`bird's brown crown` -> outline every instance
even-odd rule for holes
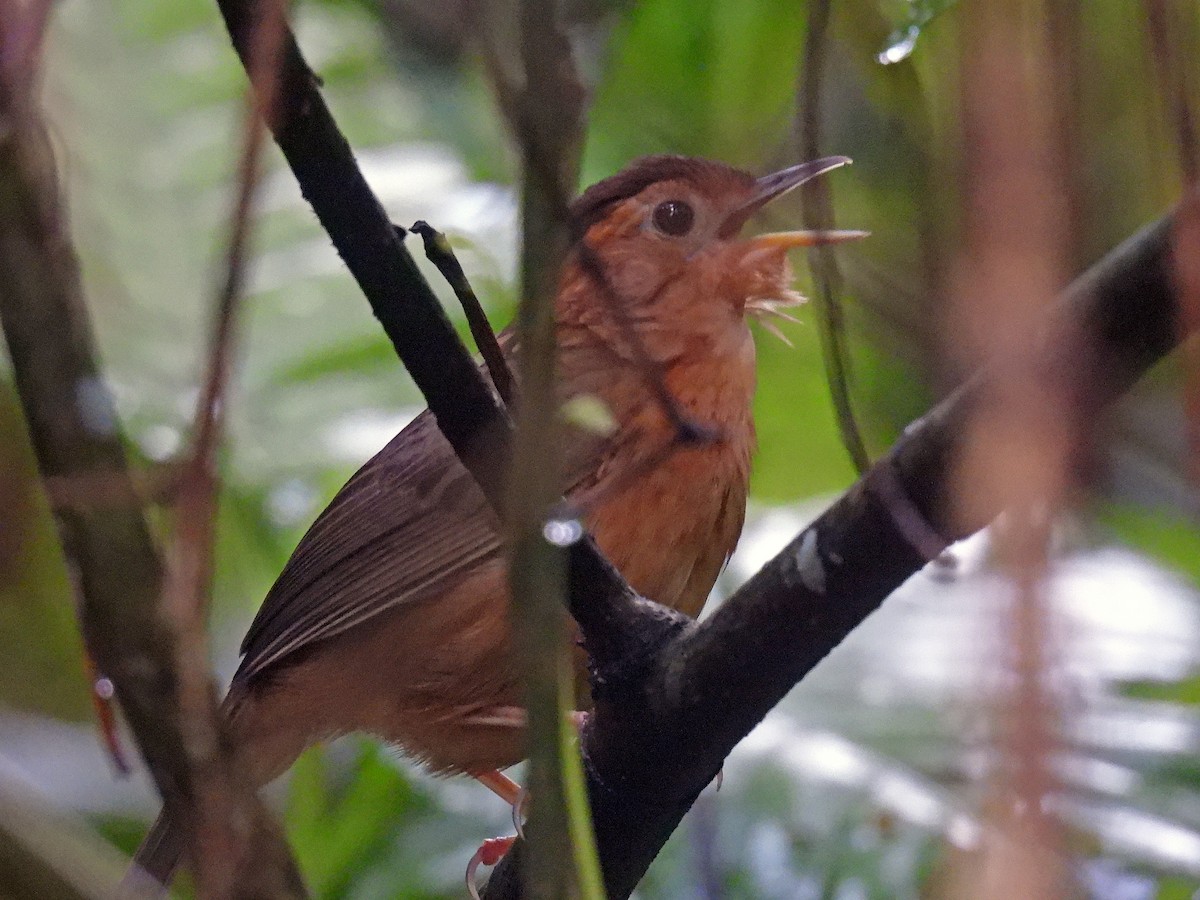
[[[659,182],[672,181],[685,181],[698,189],[720,193],[749,193],[754,189],[755,179],[748,173],[725,164],[705,159],[673,155],[654,155],[636,159],[620,172],[589,187],[571,205],[570,214],[576,237],[582,236],[590,226],[602,218],[617,204],[639,194],[648,187]]]

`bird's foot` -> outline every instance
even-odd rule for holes
[[[468,891],[473,900],[481,900],[476,884],[476,872],[480,866],[491,867],[497,864],[511,848],[516,839],[516,835],[490,838],[484,841],[468,863],[465,876]]]
[[[523,837],[524,820],[529,798],[529,792],[499,770],[495,770],[474,775],[476,779],[510,806],[516,835],[486,839],[467,865],[466,880],[471,897],[477,900],[479,896],[475,883],[475,874],[480,866],[493,867],[508,851],[518,836]],[[589,716],[589,712],[576,710],[569,713],[570,721],[577,730],[582,730]],[[508,724],[524,712],[515,708],[505,708]],[[515,714],[506,711],[515,709]],[[519,724],[525,725],[522,719]]]

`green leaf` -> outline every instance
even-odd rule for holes
[[[383,757],[383,752],[375,743],[365,742],[354,767],[343,784],[335,784],[328,753],[320,747],[308,750],[293,767],[287,810],[287,830],[298,857],[303,861],[305,877],[317,896],[338,896],[405,822],[428,812],[431,806],[428,800],[414,789],[400,771]]]
[[[1200,530],[1195,523],[1176,510],[1163,507],[1152,508],[1128,503],[1110,502],[1099,507],[1096,512],[1098,522],[1112,531],[1124,542],[1189,578],[1193,584],[1200,585]]]
[[[768,502],[786,502],[841,489],[855,480],[855,472],[841,441],[829,394],[811,305],[794,311],[802,325],[783,324],[795,346],[790,348],[768,335],[760,334],[758,340],[758,388],[755,401],[755,415],[759,446],[753,465],[751,491],[756,500]]]
[[[1200,674],[1177,682],[1161,681],[1133,681],[1122,684],[1121,693],[1125,696],[1136,699],[1176,703],[1190,705],[1200,705]]]
[[[21,413],[9,384],[0,381],[0,656],[5,660],[0,669],[0,704],[75,719],[86,719],[89,712],[89,685],[83,669],[83,648],[75,616],[74,595],[51,513],[47,505]]]
[[[655,0],[636,5],[613,39],[614,52],[593,106],[585,158],[584,176],[589,181],[612,173],[633,157],[657,151],[712,156],[733,164],[756,166],[788,129],[798,60],[804,33],[804,4],[788,0],[743,0],[737,4],[706,0]]]

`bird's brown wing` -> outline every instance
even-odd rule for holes
[[[242,644],[243,660],[234,681],[243,681],[302,648],[331,637],[396,606],[436,595],[480,565],[502,553],[496,521],[482,494],[437,427],[434,417],[426,410],[349,480],[304,536],[265,599]]]

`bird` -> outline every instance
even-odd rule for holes
[[[639,594],[693,617],[698,614],[739,538],[744,522],[755,433],[752,410],[757,368],[749,320],[780,314],[803,299],[793,288],[788,249],[860,238],[862,231],[787,231],[742,238],[743,227],[767,202],[850,160],[831,156],[758,177],[723,163],[696,157],[661,155],[640,158],[581,193],[567,209],[574,244],[563,265],[554,302],[557,400],[565,407],[580,397],[605,409],[606,430],[567,424],[563,430],[563,495],[575,503],[598,546]],[[426,409],[353,475],[306,532],[267,595],[241,644],[242,658],[221,709],[253,784],[264,785],[283,773],[310,744],[353,732],[373,734],[436,773],[473,775],[513,803],[513,784],[500,772],[525,757],[520,661],[513,650],[503,526]],[[134,869],[167,885],[181,858],[185,837],[164,810],[137,852]],[[703,427],[712,439],[675,446],[680,416]],[[508,358],[520,352],[510,329],[499,336]]]

